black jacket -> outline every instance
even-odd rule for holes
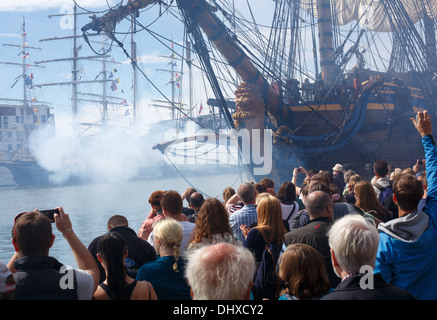
[[[127,274],[131,277],[135,279],[139,268],[147,262],[154,261],[156,260],[156,253],[153,247],[146,241],[138,237],[134,230],[126,226],[119,226],[111,229],[109,232],[113,232],[123,237],[125,241],[128,248],[128,260],[126,263],[127,270]],[[100,283],[102,283],[106,278],[105,272],[103,268],[97,258],[97,249],[98,241],[102,236],[96,238],[92,241],[88,247],[88,249],[91,253],[95,259],[99,267],[100,271]]]
[[[343,281],[330,293],[321,298],[321,300],[417,300],[410,293],[386,282],[380,274],[373,274],[373,288],[368,288],[362,289],[360,283],[363,276],[357,276],[348,278]],[[369,284],[366,278],[362,280],[365,286]]]
[[[285,234],[285,242],[286,246],[297,243],[301,243],[309,245],[318,251],[323,256],[328,277],[332,288],[336,287],[340,283],[340,279],[334,273],[331,261],[330,249],[328,241],[327,233],[332,224],[332,222],[327,218],[318,218],[311,220],[304,226],[297,229],[294,229]]]
[[[74,285],[66,288],[61,288],[60,284],[62,279],[65,274],[61,272],[62,265],[59,261],[52,257],[46,256],[26,256],[16,260],[14,266],[17,271],[14,275],[16,286],[14,297],[15,300],[78,300],[76,277],[73,272],[74,278]]]

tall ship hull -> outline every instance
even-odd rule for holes
[[[290,171],[290,164],[307,168],[317,168],[328,170],[337,163],[341,163],[346,167],[353,169],[368,177],[373,176],[373,164],[376,160],[384,159],[394,167],[406,168],[415,164],[417,159],[423,159],[423,149],[418,142],[418,138],[410,119],[418,111],[429,109],[426,101],[419,89],[391,82],[385,82],[381,80],[373,83],[364,82],[364,86],[358,90],[352,86],[341,88],[324,102],[315,102],[311,101],[307,104],[292,104],[287,106],[291,116],[290,127],[271,126],[276,132],[274,142],[278,166],[277,171]],[[289,127],[298,129],[293,133]],[[354,102],[344,102],[352,98]],[[307,89],[302,93],[307,95]]]

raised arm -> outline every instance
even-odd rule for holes
[[[63,207],[58,207],[60,214],[55,214],[55,223],[57,228],[63,235],[69,244],[73,253],[79,269],[81,269],[89,273],[93,276],[94,280],[94,292],[99,284],[100,278],[100,272],[95,260],[87,248],[83,244],[72,229],[72,225],[68,214],[64,212]]]
[[[416,118],[417,119],[411,118],[412,121],[422,138],[422,143],[424,147],[426,166],[427,181],[428,185],[425,211],[437,226],[437,148],[435,145],[432,135],[432,127],[431,116],[425,111],[423,112],[418,112]]]

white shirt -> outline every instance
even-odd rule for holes
[[[183,256],[187,250],[188,244],[189,239],[191,238],[192,232],[195,226],[195,224],[188,221],[177,221],[182,225],[183,229],[183,237],[180,248],[180,256]],[[154,246],[153,239],[153,231],[152,231],[149,236],[148,240],[147,241],[153,246]]]

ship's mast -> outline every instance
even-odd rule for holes
[[[77,6],[75,3],[74,8],[74,13],[73,18],[74,24],[73,28],[74,32],[73,37],[73,65],[72,74],[73,74],[72,93],[73,123],[75,126],[77,119],[78,106],[77,95],[77,72],[78,74],[77,65],[78,52],[77,43]]]
[[[131,55],[133,62],[132,61],[133,75],[133,127],[132,125],[134,135],[136,134],[137,108],[137,95],[138,91],[137,86],[137,76],[136,63],[138,63],[137,56],[137,50],[136,43],[134,40],[134,35],[136,32],[135,16],[133,13],[131,19]]]
[[[161,56],[161,57],[170,59],[169,63],[170,67],[169,69],[156,69],[156,71],[170,72],[170,80],[169,82],[171,86],[171,101],[166,101],[154,100],[155,102],[164,103],[162,104],[152,104],[152,106],[162,108],[167,108],[171,110],[171,119],[173,120],[177,119],[176,114],[177,109],[176,104],[182,105],[182,101],[176,101],[175,96],[175,88],[177,80],[176,74],[182,76],[182,72],[176,70],[175,67],[176,61],[178,61],[175,54],[173,40],[171,46],[171,53],[170,57],[166,56]]]
[[[318,22],[319,42],[320,62],[321,72],[321,79],[327,84],[330,82],[331,78],[334,73],[335,69],[333,43],[332,20],[331,11],[330,0],[317,0],[317,10]]]
[[[27,136],[28,132],[26,124],[27,122],[27,103],[26,98],[27,94],[26,81],[27,76],[26,69],[26,61],[28,53],[26,49],[27,43],[27,36],[25,26],[25,18],[23,17],[22,35],[23,57],[22,69],[23,89],[23,135],[22,140],[23,138],[22,151],[23,155],[27,154]]]
[[[22,102],[22,110],[20,113],[22,114],[21,121],[23,134],[22,135],[22,140],[21,147],[23,156],[28,154],[27,147],[27,140],[29,132],[27,121],[28,102],[31,102],[27,98],[27,80],[28,76],[27,72],[27,68],[31,66],[34,67],[42,67],[37,65],[30,65],[27,61],[29,54],[29,49],[34,49],[41,50],[41,48],[33,47],[28,46],[27,41],[27,37],[25,25],[25,17],[23,17],[22,30],[22,45],[8,44],[4,44],[4,46],[17,47],[21,48],[22,58],[22,63],[4,62],[0,62],[0,64],[4,64],[20,66],[22,68],[22,72],[21,77],[23,82],[22,89],[23,99],[1,99],[1,100]]]
[[[189,107],[188,105],[189,111],[189,115],[192,119],[193,113],[193,104],[192,97],[193,93],[192,84],[192,66],[191,49],[191,45],[187,34],[186,36],[186,59],[188,68],[189,76]]]
[[[63,85],[72,85],[72,122],[75,127],[77,123],[78,111],[78,102],[85,99],[79,99],[79,94],[78,90],[79,84],[92,83],[102,83],[103,87],[102,106],[103,106],[102,117],[102,123],[106,121],[107,115],[106,83],[113,81],[107,78],[106,73],[106,65],[107,61],[105,59],[109,56],[105,55],[83,56],[78,56],[82,46],[77,46],[77,40],[79,36],[77,34],[77,4],[74,5],[73,20],[73,36],[49,38],[40,40],[40,42],[58,40],[73,39],[73,58],[61,58],[34,62],[38,64],[67,61],[72,61],[72,81],[51,83],[35,84],[36,87]],[[78,80],[78,73],[79,72],[77,62],[80,60],[94,60],[97,59],[102,59],[103,67],[103,80]],[[59,16],[57,15],[53,15],[48,17]],[[98,101],[89,101],[92,102],[100,102]]]

